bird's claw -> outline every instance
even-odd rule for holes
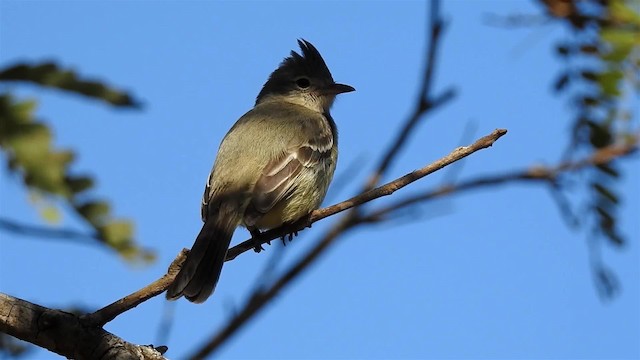
[[[298,232],[297,231],[291,232],[293,233],[283,235],[280,239],[281,239],[284,246],[286,246],[286,243],[287,237],[289,242],[291,242],[292,241],[294,237],[298,236]]]
[[[252,229],[249,229],[251,235],[254,242],[254,248],[253,248],[256,253],[259,253],[264,250],[260,241],[258,238],[261,233],[259,229],[254,228],[250,228]],[[266,242],[270,245],[270,240]]]

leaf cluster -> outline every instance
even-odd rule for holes
[[[567,96],[575,112],[571,140],[566,153],[569,158],[582,153],[596,151],[615,144],[629,144],[637,142],[638,132],[637,103],[640,92],[640,14],[628,0],[601,0],[567,1],[544,0],[548,13],[566,24],[572,30],[572,37],[556,46],[556,51],[565,64],[565,68],[559,75],[553,88],[556,92]],[[620,178],[620,172],[616,163],[613,159],[608,163],[596,166],[588,175],[586,183],[589,199],[585,207],[594,238],[607,238],[611,244],[618,248],[626,243],[617,226],[617,214],[620,201],[616,185]],[[614,286],[603,286],[604,296],[611,295],[615,290]],[[616,283],[608,280],[600,283]],[[598,278],[607,278],[599,273]]]
[[[0,94],[0,148],[6,155],[8,170],[19,177],[30,192],[37,203],[45,203],[44,210],[40,213],[50,222],[55,222],[60,216],[60,207],[69,208],[89,225],[90,231],[89,237],[95,238],[116,251],[127,259],[134,260],[150,260],[154,257],[151,252],[140,248],[135,242],[133,236],[133,224],[130,220],[114,218],[109,201],[92,196],[90,192],[95,186],[95,180],[91,175],[73,173],[71,169],[77,154],[72,150],[55,148],[52,129],[45,123],[35,116],[37,101],[32,99],[18,99],[8,90],[3,90]],[[63,69],[53,62],[37,64],[20,63],[0,70],[0,84],[34,84],[39,87],[48,87],[102,101],[112,106],[124,108],[138,108],[141,104],[129,94],[112,88],[98,81],[81,79],[75,71]],[[11,89],[7,86],[2,89]]]

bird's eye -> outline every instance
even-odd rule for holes
[[[302,77],[302,78],[297,79],[295,82],[298,87],[304,89],[308,88],[310,85],[310,80],[307,78]]]

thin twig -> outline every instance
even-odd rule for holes
[[[4,218],[0,218],[0,229],[12,232],[20,235],[29,236],[51,238],[67,240],[92,240],[103,241],[94,233],[87,233],[69,229],[53,229],[48,227],[26,224]]]
[[[186,258],[187,250],[182,250],[170,265],[168,271],[159,279],[141,289],[114,302],[93,313],[81,316],[82,321],[93,326],[102,326],[112,320],[119,315],[135,307],[143,302],[164,292],[173,281],[178,272],[180,267]]]
[[[440,15],[440,1],[433,0],[429,12],[429,27],[430,35],[428,38],[428,45],[425,66],[422,81],[415,108],[413,112],[405,122],[403,127],[398,134],[365,185],[362,192],[372,189],[379,183],[385,173],[392,163],[401,149],[407,142],[409,135],[422,118],[429,112],[443,105],[454,98],[456,94],[455,89],[449,89],[440,95],[434,97],[431,93],[433,85],[433,74],[435,70],[436,62],[436,56],[439,49],[440,40],[445,27],[445,24]]]
[[[226,261],[230,261],[239,255],[254,248],[257,242],[264,244],[274,239],[302,230],[317,221],[327,217],[357,206],[378,198],[389,195],[405,186],[472,154],[477,151],[491,146],[497,140],[502,136],[506,134],[507,130],[503,129],[497,129],[490,134],[479,139],[471,145],[464,147],[459,147],[449,154],[434,162],[420,169],[407,174],[374,189],[365,192],[352,198],[334,205],[314,211],[310,216],[290,225],[284,226],[261,233],[259,236],[247,240],[229,249],[227,254]]]
[[[579,161],[565,161],[553,167],[536,166],[532,168],[492,175],[478,177],[474,179],[463,181],[457,184],[450,184],[442,186],[430,191],[399,200],[383,208],[378,209],[366,215],[367,220],[371,222],[379,221],[379,220],[401,208],[405,208],[412,205],[454,193],[458,194],[464,191],[475,189],[486,186],[494,186],[506,183],[525,182],[554,182],[560,174],[568,172],[578,171],[588,167],[605,164],[615,159],[630,155],[638,151],[638,147],[635,143],[631,145],[615,145],[604,148]]]

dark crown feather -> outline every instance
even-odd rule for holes
[[[303,39],[299,39],[298,44],[300,47],[302,55],[292,50],[289,57],[284,59],[276,70],[272,72],[257,97],[256,103],[259,103],[262,98],[268,94],[279,93],[285,94],[294,88],[294,82],[298,77],[305,76],[325,84],[331,84],[335,82],[325,62],[317,49],[309,42]]]

